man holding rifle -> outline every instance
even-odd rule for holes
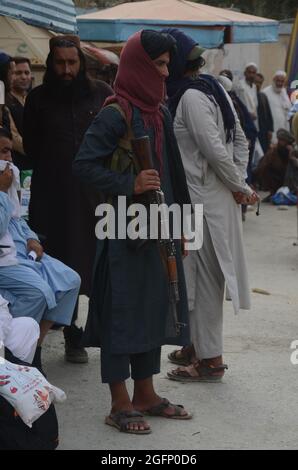
[[[119,239],[98,240],[92,293],[85,337],[88,346],[101,347],[101,373],[103,382],[109,384],[112,398],[112,409],[105,422],[123,432],[139,434],[147,434],[151,432],[149,425],[144,419],[144,414],[182,420],[192,418],[182,406],[174,405],[156,394],[153,384],[153,375],[160,372],[161,345],[166,344],[188,344],[187,298],[182,264],[181,241],[169,239],[163,245],[152,240],[142,243]],[[107,100],[105,108],[100,112],[87,132],[73,166],[75,174],[101,191],[117,211],[117,196],[126,196],[128,203],[134,202],[136,196],[147,199],[147,204],[154,201],[162,188],[166,204],[178,203],[180,207],[190,202],[185,176],[169,113],[162,105],[165,94],[165,80],[168,75],[168,65],[175,46],[175,41],[171,36],[146,30],[131,36],[122,52],[115,86],[115,95]],[[122,161],[131,157],[132,163],[120,171],[114,165],[115,156]],[[131,375],[134,385],[134,393],[131,400],[125,382]],[[148,160],[146,168],[142,163],[142,156]],[[126,219],[127,214],[119,214]]]

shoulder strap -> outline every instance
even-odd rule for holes
[[[127,125],[127,130],[124,136],[120,140],[119,138],[118,147],[127,151],[129,154],[133,162],[135,170],[139,173],[141,171],[140,166],[136,157],[133,151],[131,142],[134,138],[134,134],[131,125],[127,122],[125,113],[121,107],[118,103],[112,103],[106,107],[111,107],[117,110],[121,115],[124,119]],[[120,156],[118,152],[114,152],[111,163],[111,169],[115,171],[119,168],[119,160]]]
[[[126,150],[132,150],[132,148],[131,141],[134,137],[132,129],[130,125],[127,121],[126,116],[123,110],[119,104],[117,103],[113,103],[106,106],[116,109],[121,115],[124,119],[127,125],[127,131],[123,137],[119,140],[119,145],[120,147],[125,149]]]

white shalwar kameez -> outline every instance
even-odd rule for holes
[[[234,142],[227,143],[221,110],[215,101],[200,91],[189,88],[182,97],[177,108],[174,127],[182,157],[191,198],[193,204],[204,204],[204,238],[203,247],[197,251],[191,251],[185,261],[185,270],[188,292],[192,341],[199,359],[213,358],[222,355],[223,349],[222,329],[223,317],[223,303],[225,282],[235,310],[250,308],[250,294],[242,234],[241,207],[235,202],[232,192],[240,191],[248,195],[252,192],[245,182],[248,157],[248,145],[230,98],[227,96],[235,115],[236,123],[236,134]]]

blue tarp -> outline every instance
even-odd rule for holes
[[[277,23],[268,24],[252,23],[234,23],[232,27],[232,43],[265,43],[274,42],[278,41],[279,29],[279,24]]]
[[[24,21],[25,23],[57,32],[66,33],[77,33],[76,13],[74,5],[72,0],[0,0],[0,15],[7,16]]]
[[[195,22],[183,22],[175,21],[175,23],[167,21],[158,21],[142,20],[107,20],[109,19],[102,20],[78,19],[79,34],[81,39],[87,41],[120,42],[124,42],[128,39],[130,35],[142,29],[160,29],[167,26],[176,27],[188,34],[205,48],[212,48],[219,47],[226,42],[225,37],[225,29],[231,29],[231,43],[254,43],[273,42],[278,40],[278,30],[279,26],[278,22],[274,22],[266,24],[254,23],[249,24],[224,22],[217,26],[211,26],[205,23]]]
[[[124,42],[134,33],[142,29],[151,29],[160,30],[161,28],[173,26],[173,22],[163,21],[159,21],[158,24],[149,20],[88,20],[78,19],[79,34],[81,39],[87,41],[120,42]],[[175,21],[175,26],[192,36],[192,38],[206,48],[212,48],[220,46],[224,41],[224,26],[222,25],[217,28],[204,25],[200,27],[197,22],[189,22],[187,27],[184,22]]]

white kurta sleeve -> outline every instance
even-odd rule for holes
[[[236,120],[236,128],[234,144],[234,161],[242,178],[243,185],[247,177],[247,168],[249,155],[248,144],[246,137],[240,124],[238,116],[235,116]]]
[[[8,303],[0,294],[0,343],[2,342],[4,345],[7,335],[9,334],[11,327],[12,317],[10,314],[8,307]]]
[[[216,121],[216,111],[215,104],[204,94],[197,90],[188,90],[182,98],[182,109],[184,122],[191,136],[196,143],[201,154],[207,161],[224,185],[233,192],[242,192],[249,195],[251,191],[247,184],[243,181],[243,177],[236,164],[228,153],[226,148],[222,141],[218,124]],[[240,139],[238,146],[243,136],[239,133],[238,138]],[[247,149],[247,143],[243,141],[244,148]]]

